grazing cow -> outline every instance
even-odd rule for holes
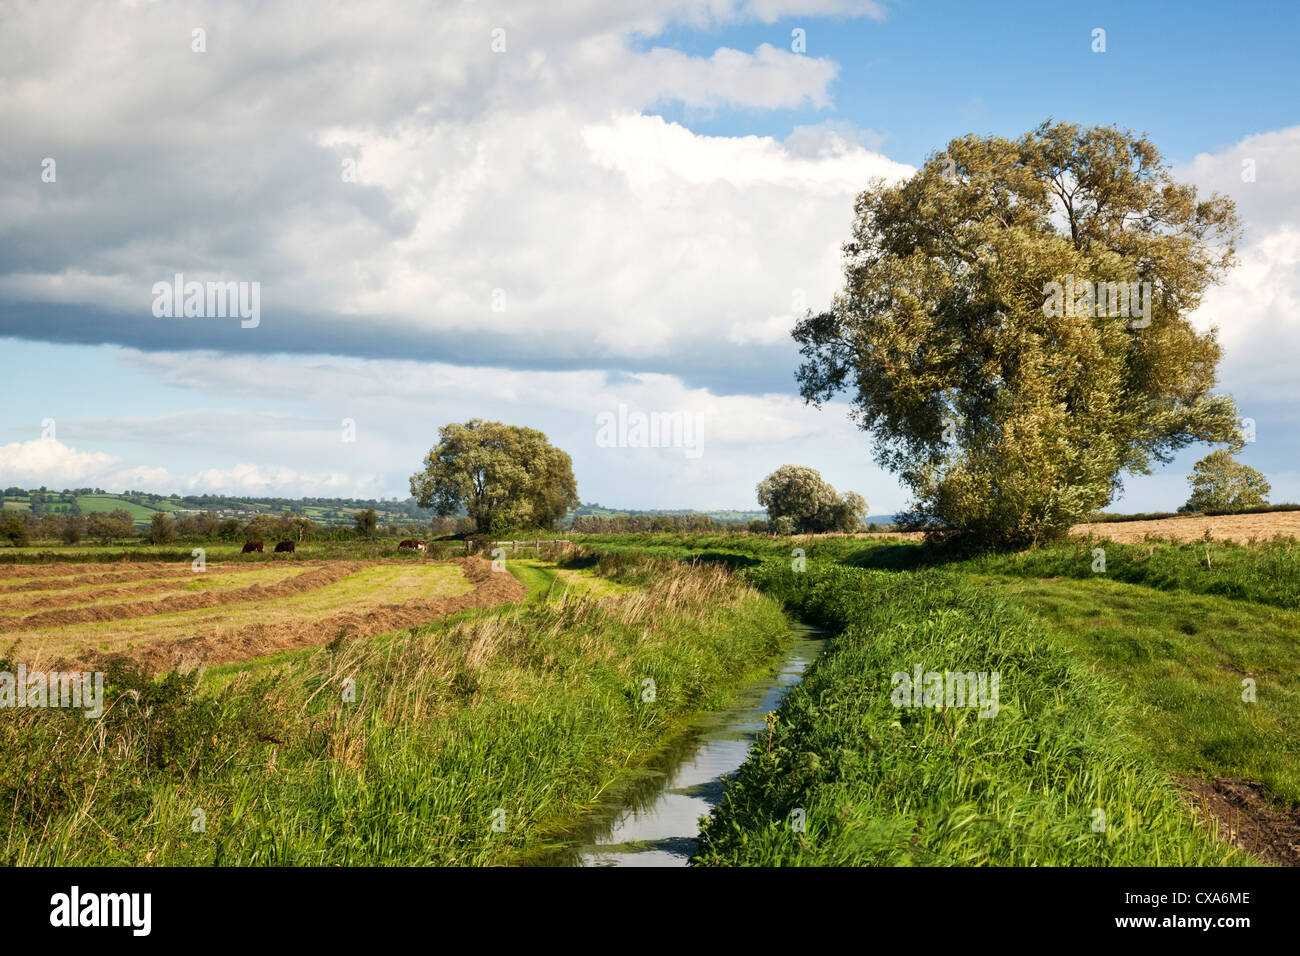
[[[428,552],[428,544],[427,540],[421,540],[416,543],[417,549],[422,552]]]
[[[418,543],[413,539],[407,539],[399,542],[399,550],[416,550],[418,547]]]
[[[263,541],[250,541],[245,543],[241,553],[249,553],[254,552],[263,553]]]
[[[281,541],[276,544],[274,551],[278,553],[282,552],[295,553],[295,543],[292,541]]]

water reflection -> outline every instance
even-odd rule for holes
[[[724,777],[738,769],[747,757],[751,744],[766,731],[765,715],[776,709],[784,695],[802,679],[803,672],[825,647],[825,637],[813,628],[797,628],[778,674],[750,686],[728,709],[706,716],[656,761],[656,765],[629,781],[613,805],[587,816],[566,844],[533,859],[539,865],[620,866],[685,866],[696,847],[699,819],[720,803],[724,793]]]

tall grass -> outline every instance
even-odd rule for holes
[[[1300,608],[1300,542],[1281,537],[1270,542],[1247,545],[1226,541],[1200,542],[1156,542],[1124,544],[1098,539],[1073,539],[1069,542],[1008,554],[991,554],[960,562],[961,570],[1041,578],[1050,577],[1097,580],[1116,580],[1167,591],[1181,591],[1260,603],[1291,609]],[[1105,550],[1105,571],[1093,571],[1095,548]]]
[[[811,564],[804,574],[772,561],[749,573],[754,581],[808,618],[838,632],[831,649],[782,703],[769,738],[759,742],[705,826],[694,863],[709,865],[1176,865],[1240,864],[1248,860],[1197,823],[1164,776],[1141,753],[1127,733],[1128,713],[1115,685],[1053,647],[1039,622],[960,575],[935,570],[901,575]],[[896,708],[891,701],[891,674],[919,665],[928,670],[1000,672],[1000,711],[988,720],[965,708]]]
[[[378,640],[337,642],[320,651],[215,682],[176,673],[157,680],[119,665],[108,675],[106,714],[98,722],[68,711],[23,709],[0,711],[0,863],[7,865],[261,865],[490,864],[508,862],[595,801],[601,791],[664,744],[692,712],[721,705],[738,680],[780,650],[788,628],[780,607],[722,570],[634,561],[610,573],[640,587],[611,598],[566,594],[552,601],[476,615]],[[343,700],[344,681],[355,681],[355,702]]]
[[[794,549],[801,549],[809,563],[826,562],[881,570],[904,571],[946,567],[956,571],[1018,575],[1025,577],[1108,578],[1163,590],[1222,596],[1288,608],[1300,608],[1300,543],[1287,537],[1248,545],[1228,541],[1119,543],[1108,540],[1076,538],[1015,552],[991,552],[971,556],[920,542],[806,537],[780,538],[756,535],[647,534],[643,535],[587,535],[582,540],[589,548],[601,551],[717,562],[735,567],[751,567],[763,560],[792,557]],[[1093,571],[1097,547],[1105,551],[1105,572]]]

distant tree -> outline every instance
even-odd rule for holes
[[[15,547],[26,547],[29,543],[29,537],[26,525],[17,515],[9,514],[0,518],[0,539],[6,540]]]
[[[78,514],[70,514],[64,520],[60,535],[63,541],[70,545],[79,544],[86,529],[86,519]]]
[[[40,529],[39,534],[41,539],[48,540],[56,540],[60,538],[63,528],[63,521],[62,516],[56,513],[47,513],[41,519],[39,527]]]
[[[769,529],[768,522],[760,519],[753,519],[748,522],[746,529],[751,533],[766,533]]]
[[[303,515],[286,509],[281,515],[278,524],[276,533],[277,537],[284,539],[291,539],[299,542],[313,533],[313,525],[310,519]]]
[[[171,515],[163,512],[155,512],[151,517],[151,524],[145,536],[150,544],[164,544],[172,541],[176,535],[176,524]]]
[[[1263,474],[1235,460],[1231,450],[1224,448],[1212,452],[1194,464],[1190,479],[1192,494],[1182,510],[1202,512],[1210,510],[1237,511],[1266,505],[1271,486]]]
[[[88,533],[106,543],[111,539],[132,536],[134,529],[134,522],[129,512],[119,508],[106,512],[98,512],[91,515],[88,524]]]
[[[805,533],[856,530],[867,507],[865,500],[855,493],[841,497],[832,486],[825,482],[818,471],[811,468],[786,464],[767,476],[757,487],[758,502],[768,510],[769,521],[774,523],[781,518],[789,518],[794,531]]]
[[[219,519],[214,513],[205,511],[196,516],[195,519],[198,534],[205,537],[212,537],[217,533],[219,525]]]
[[[793,333],[806,360],[797,373],[804,399],[817,405],[845,389],[852,397],[854,422],[873,436],[877,460],[907,483],[915,496],[911,518],[945,526],[979,544],[1012,545],[1063,536],[1076,520],[1104,506],[1121,486],[1120,474],[1144,474],[1194,441],[1231,441],[1238,409],[1230,396],[1212,394],[1220,351],[1214,331],[1200,332],[1189,318],[1208,287],[1230,268],[1240,228],[1232,201],[1221,195],[1198,197],[1195,187],[1175,181],[1153,142],[1117,128],[1045,123],[1017,140],[969,135],[953,140],[910,178],[894,185],[874,181],[857,199],[852,237],[844,246],[845,287],[827,312],[800,320]]]
[[[368,539],[374,537],[377,529],[378,521],[376,510],[372,508],[358,511],[353,515],[357,532],[363,537]]]
[[[550,445],[545,434],[533,429],[474,419],[464,424],[449,424],[439,429],[439,442],[425,458],[423,471],[410,477],[411,491],[420,507],[433,508],[438,515],[449,516],[463,507],[483,533],[502,534],[514,529],[550,528],[579,503],[570,455]]]
[[[233,517],[229,517],[221,520],[217,526],[217,533],[220,538],[227,540],[233,540],[239,536],[243,526],[239,519]]]
[[[243,532],[245,540],[258,541],[275,540],[279,530],[279,519],[268,514],[258,514],[251,518],[244,527]]]
[[[102,544],[106,544],[113,536],[112,523],[107,514],[102,512],[92,512],[87,519],[87,534],[99,540]]]

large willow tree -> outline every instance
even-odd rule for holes
[[[534,429],[475,419],[463,424],[448,424],[439,429],[439,442],[424,459],[424,470],[411,476],[410,489],[420,507],[433,508],[439,516],[450,516],[463,507],[480,532],[502,534],[516,530],[550,528],[580,503],[570,455],[550,444],[545,434]]]
[[[901,477],[915,496],[911,518],[950,528],[982,544],[1013,545],[1061,536],[1074,521],[1111,501],[1125,473],[1146,473],[1193,441],[1232,442],[1238,437],[1238,412],[1230,396],[1212,394],[1220,352],[1214,332],[1198,333],[1187,319],[1207,288],[1231,266],[1239,227],[1232,201],[1219,195],[1199,200],[1195,188],[1174,181],[1151,141],[1120,130],[1045,123],[1017,141],[969,136],[954,140],[911,178],[894,186],[875,181],[857,199],[852,240],[844,244],[846,286],[827,313],[806,316],[793,331],[805,360],[797,374],[804,399],[818,405],[843,389],[851,391],[854,420],[874,436],[877,461]]]

